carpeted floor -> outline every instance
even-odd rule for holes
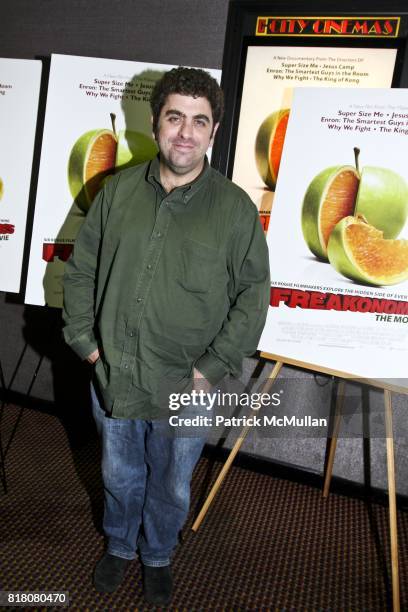
[[[219,610],[317,610],[382,611],[390,608],[390,576],[387,508],[377,505],[367,505],[363,501],[333,494],[324,502],[318,489],[236,467],[232,468],[198,533],[194,534],[189,527],[201,504],[209,485],[220,469],[220,464],[202,458],[194,476],[192,511],[173,564],[176,586],[171,610],[192,611]],[[93,590],[91,579],[94,563],[103,553],[103,537],[100,532],[102,500],[97,441],[91,427],[81,428],[75,437],[69,419],[31,409],[24,409],[21,422],[7,457],[8,495],[0,490],[0,590],[69,591],[70,610],[149,610],[142,597],[141,575],[138,561],[132,562],[123,584],[114,595],[100,595]],[[407,577],[408,569],[408,513],[400,512],[399,519],[401,609],[408,609]],[[7,406],[3,414],[2,433],[4,445],[20,409],[14,406]]]

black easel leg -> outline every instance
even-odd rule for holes
[[[5,493],[7,493],[7,482],[5,465],[6,457],[11,445],[22,417],[24,407],[20,407],[18,415],[7,442],[3,448],[1,429],[4,409],[8,404],[8,396],[15,378],[23,360],[28,344],[26,343],[21,353],[11,378],[9,385],[6,386],[2,367],[0,361],[0,382],[4,391],[4,395],[0,407],[0,479]],[[33,387],[40,369],[44,356],[41,354],[35,369],[26,393],[27,398],[29,396]]]
[[[6,457],[10,447],[13,440],[22,416],[25,407],[20,407],[19,413],[15,422],[13,428],[6,445],[4,452],[4,457]],[[44,355],[41,355],[38,362],[26,393],[26,396],[29,397],[44,358]]]
[[[2,423],[3,411],[6,404],[6,394],[7,390],[2,365],[0,360],[0,382],[1,388],[4,393],[3,399],[1,400],[0,411],[0,480],[4,490],[4,493],[7,493],[7,484],[5,468],[5,455],[3,451],[2,436]]]

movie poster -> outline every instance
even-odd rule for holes
[[[271,293],[267,322],[259,346],[260,350],[289,359],[368,379],[407,379],[408,333],[408,89],[328,89],[300,88],[295,91],[267,239],[270,251]]]
[[[292,46],[248,46],[247,53],[232,179],[245,190],[258,207],[265,231],[267,231],[290,109],[292,104],[293,88],[306,86],[323,87],[391,87],[397,51],[395,49]]]
[[[24,245],[35,136],[41,75],[41,62],[37,60],[28,60],[0,58],[0,231],[0,291],[11,292],[19,292]]]
[[[149,101],[153,86],[164,72],[175,67],[171,65],[57,55],[52,55],[41,160],[25,303],[62,307],[62,280],[65,264],[72,251],[76,235],[97,192],[115,172],[153,158],[158,150],[152,136],[151,115]],[[208,70],[220,82],[220,70]]]

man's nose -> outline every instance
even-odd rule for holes
[[[192,121],[191,121],[186,118],[184,118],[180,125],[180,127],[179,134],[184,138],[189,138],[192,136],[193,126]]]

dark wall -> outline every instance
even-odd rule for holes
[[[221,68],[228,4],[227,0],[127,0],[2,0],[0,7],[1,34],[0,39],[0,57],[29,58],[57,53],[163,63],[196,65],[204,67]]]

